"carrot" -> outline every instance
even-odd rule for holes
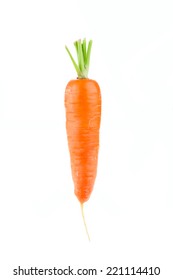
[[[69,151],[70,153],[72,176],[74,183],[74,192],[78,199],[81,205],[82,213],[84,220],[83,209],[83,204],[89,199],[92,192],[96,176],[98,159],[99,143],[99,134],[101,114],[101,95],[99,86],[97,82],[88,78],[88,74],[92,41],[89,41],[87,48],[86,40],[84,39],[82,43],[80,39],[74,43],[77,52],[78,64],[75,61],[68,48],[66,47],[68,53],[76,70],[78,76],[76,80],[72,80],[66,85],[65,96],[66,122],[66,127]],[[85,227],[86,225],[85,221],[84,219]]]

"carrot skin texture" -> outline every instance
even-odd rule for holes
[[[74,192],[78,199],[80,203],[86,202],[89,198],[92,192],[97,172],[98,155],[99,147],[99,133],[101,117],[101,95],[99,86],[97,82],[93,80],[89,79],[78,79],[76,80],[72,80],[67,84],[65,92],[66,125],[67,136],[71,162],[72,177],[74,182]]]

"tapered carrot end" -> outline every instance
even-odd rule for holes
[[[84,210],[83,203],[81,203],[81,211],[84,224],[87,236],[88,236],[88,240],[91,241],[90,238],[89,234],[86,223],[84,214]]]

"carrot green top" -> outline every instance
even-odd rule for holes
[[[86,39],[82,40],[84,41],[79,40],[74,42],[74,45],[76,49],[78,62],[77,64],[73,57],[66,45],[65,47],[70,57],[75,68],[79,79],[88,78],[89,65],[90,61],[90,57],[92,44],[92,40],[89,41],[88,45],[87,47]]]

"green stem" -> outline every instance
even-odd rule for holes
[[[77,43],[78,44],[78,48],[79,60],[79,66],[81,73],[83,73],[84,67],[84,61],[82,48],[81,41],[80,39]]]
[[[86,39],[84,39],[82,44],[82,48],[84,60],[84,64],[86,64]]]
[[[70,57],[75,68],[78,75],[79,77],[80,73],[80,70],[78,66],[73,58],[73,57],[70,52],[68,48],[67,47],[66,45],[65,47]]]
[[[90,39],[88,46],[87,54],[86,61],[86,66],[88,70],[89,68],[90,62],[90,58],[92,45],[92,41]]]
[[[86,39],[84,39],[83,42],[80,40],[74,42],[75,50],[76,48],[78,64],[76,62],[66,45],[65,47],[71,59],[77,73],[79,79],[88,78],[88,74],[90,62],[91,49],[92,45],[92,40],[90,40],[88,44],[88,49],[86,43]]]

